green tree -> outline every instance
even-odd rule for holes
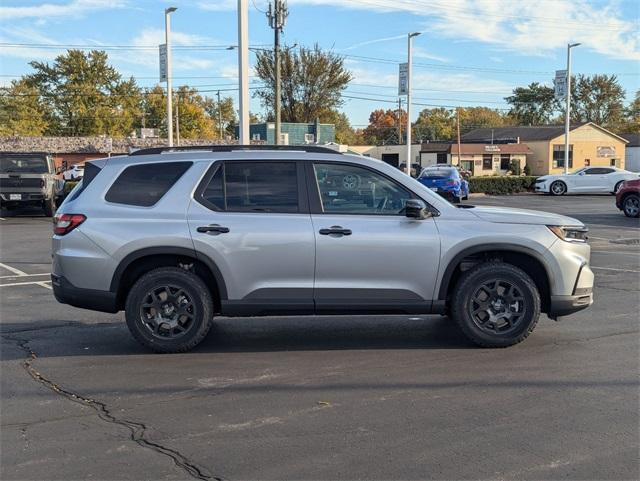
[[[623,103],[625,92],[619,83],[616,76],[603,74],[590,76],[580,75],[573,79],[571,121],[576,122],[592,122],[605,127],[615,129],[623,122],[625,112]]]
[[[517,123],[521,125],[542,125],[550,122],[554,113],[559,106],[554,96],[554,89],[540,84],[538,82],[534,82],[525,87],[518,87],[513,90],[513,95],[504,99],[511,105],[510,116],[514,118]]]
[[[413,125],[413,131],[415,139],[432,141],[445,140],[453,140],[456,136],[456,124],[455,111],[441,107],[429,108],[424,109],[420,112],[416,121]]]
[[[230,97],[220,98],[220,103],[213,99],[207,98],[205,102],[205,110],[214,123],[214,127],[217,139],[219,136],[219,118],[223,119],[222,120],[223,135],[234,135],[235,126],[237,123],[237,118],[232,98]]]
[[[459,109],[460,119],[460,125],[461,135],[477,128],[492,127],[500,127],[510,123],[509,119],[503,115],[500,111],[485,107],[465,107]]]
[[[330,51],[323,51],[317,44],[312,48],[301,48],[297,51],[284,48],[281,54],[281,117],[283,122],[312,122],[323,114],[342,105],[341,94],[353,76],[344,66],[344,58]],[[270,51],[258,51],[255,69],[257,75],[267,86],[256,91],[255,96],[261,99],[263,106],[268,109],[270,118],[273,116],[275,93],[274,53]]]
[[[51,121],[49,112],[46,105],[41,99],[37,89],[27,84],[24,79],[12,81],[10,86],[0,89],[0,135],[40,136],[46,133]]]
[[[622,133],[640,133],[640,89],[635,94],[635,98],[625,111],[625,120],[624,124],[621,128]]]
[[[24,77],[26,84],[36,90],[54,118],[49,127],[47,133],[73,136],[105,134],[115,136],[126,136],[140,123],[140,91],[133,78],[124,81],[120,75],[108,62],[107,53],[97,50],[86,53],[79,50],[70,50],[65,54],[58,56],[52,64],[34,61],[30,63],[36,72]]]

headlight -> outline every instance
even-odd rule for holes
[[[558,226],[547,226],[556,236],[565,241],[570,242],[586,242],[588,239],[587,232],[588,234],[588,227]]]

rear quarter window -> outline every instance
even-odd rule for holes
[[[145,207],[149,207],[155,205],[169,190],[192,165],[192,162],[169,162],[165,163],[152,163],[136,165],[128,167],[119,175],[106,194],[105,198],[108,202]]]

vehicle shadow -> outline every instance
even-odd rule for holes
[[[446,317],[436,316],[418,316],[409,318],[397,316],[371,316],[323,317],[310,316],[302,317],[218,318],[205,340],[190,353],[257,352],[298,351],[440,349],[467,349],[475,347],[462,334],[454,323]],[[1,335],[3,342],[12,343],[16,346],[23,340],[40,358],[53,357],[141,355],[152,352],[139,345],[131,336],[124,322],[89,324],[59,320],[51,320],[41,323],[2,323]],[[0,356],[2,360],[25,358],[25,349],[4,349]]]

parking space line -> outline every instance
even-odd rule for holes
[[[16,268],[15,268],[2,263],[0,263],[0,267],[1,267],[19,276],[25,276],[28,274]]]
[[[45,284],[52,282],[50,281],[31,281],[29,282],[19,282],[3,284],[0,284],[0,287],[20,286],[23,285],[38,285],[42,287],[45,287],[49,289],[53,288],[48,285]]]
[[[11,279],[21,277],[28,277],[47,276],[51,274],[49,273],[39,273],[35,274],[28,274],[18,275],[4,276],[0,276],[0,279],[6,279],[10,278]]]
[[[621,272],[640,273],[640,270],[625,269],[615,268],[599,267],[591,266],[592,269],[603,270],[614,271]]]

